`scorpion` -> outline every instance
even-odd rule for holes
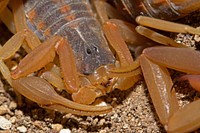
[[[200,34],[200,30],[190,26],[167,21],[160,19],[173,20],[183,17],[200,8],[200,1],[196,0],[173,0],[169,1],[161,0],[156,1],[146,0],[127,1],[117,0],[112,1],[119,10],[117,10],[104,0],[92,0],[99,19],[96,18],[88,1],[84,0],[65,0],[61,1],[43,0],[25,0],[11,1],[9,5],[12,11],[7,8],[8,0],[0,0],[1,13],[0,18],[7,26],[10,31],[14,33],[13,37],[6,42],[0,50],[0,71],[4,77],[15,90],[29,99],[37,103],[43,108],[52,109],[57,111],[79,115],[96,115],[108,113],[112,110],[112,106],[100,106],[86,105],[94,102],[96,98],[105,95],[115,89],[125,90],[133,86],[143,75],[160,121],[168,132],[186,132],[193,131],[200,126],[200,117],[197,115],[200,104],[200,100],[197,100],[180,109],[173,88],[173,83],[167,68],[195,75],[186,75],[180,78],[180,80],[188,80],[193,88],[199,91],[199,82],[200,66],[196,63],[200,61],[200,53],[181,44],[177,43],[173,40],[154,31],[147,28],[149,27],[170,32]],[[21,46],[25,49],[28,54],[20,61],[16,69],[11,72],[4,62],[16,53]],[[126,43],[135,43],[142,46],[142,53],[138,52],[138,57],[134,61]],[[72,95],[72,101],[62,97],[54,91],[54,87],[62,90],[64,89]],[[136,21],[140,26],[135,27],[129,22],[125,22],[124,17],[121,12],[130,19]],[[145,48],[144,44],[150,44],[151,47]],[[138,15],[145,15],[157,18],[152,18]],[[167,46],[157,46],[159,43]],[[101,28],[100,22],[103,26],[103,32]],[[33,75],[28,75],[34,73]]]

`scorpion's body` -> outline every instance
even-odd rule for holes
[[[114,57],[109,49],[108,45],[103,35],[100,25],[92,12],[91,8],[88,1],[82,0],[64,0],[60,1],[50,0],[25,0],[24,3],[27,22],[28,27],[39,37],[42,42],[49,38],[55,35],[59,35],[65,38],[69,43],[73,49],[76,60],[76,64],[78,69],[80,73],[89,74],[102,65],[109,64],[114,62]]]

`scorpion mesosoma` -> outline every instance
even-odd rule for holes
[[[102,1],[94,1],[99,18],[103,24],[104,32],[111,46],[117,54],[118,63],[109,49],[106,43],[99,45],[107,51],[103,57],[108,57],[102,62],[98,63],[93,60],[95,65],[83,61],[83,69],[78,56],[73,54],[73,46],[71,46],[69,38],[65,38],[58,36],[51,37],[51,30],[46,30],[43,36],[38,30],[34,33],[29,29],[35,29],[31,23],[38,14],[36,10],[32,10],[32,12],[27,12],[26,3],[24,3],[27,22],[25,22],[25,18],[22,0],[17,1],[13,1],[11,5],[13,13],[17,32],[2,48],[0,52],[1,58],[1,71],[10,84],[19,92],[26,97],[38,103],[43,107],[57,110],[63,112],[68,112],[80,115],[96,115],[110,111],[111,107],[97,107],[75,103],[63,98],[55,93],[49,83],[44,80],[37,77],[24,77],[27,75],[40,69],[45,66],[46,71],[42,76],[57,88],[67,88],[67,92],[72,93],[73,100],[80,103],[92,103],[96,98],[109,92],[116,88],[124,90],[130,87],[140,79],[140,72],[138,60],[134,62],[124,42],[125,41],[139,44],[144,43],[148,40],[140,35],[136,35],[133,29],[129,23],[113,19],[108,20],[109,17],[112,18],[113,12],[109,4]],[[173,86],[170,76],[167,71],[166,66],[170,68],[188,73],[199,74],[200,69],[196,64],[200,59],[200,53],[196,51],[186,48],[155,47],[145,49],[139,59],[140,65],[156,110],[161,122],[169,132],[186,132],[194,130],[200,126],[199,116],[188,116],[189,113],[194,114],[198,114],[199,100],[198,100],[179,110],[174,91],[169,89]],[[200,31],[192,27],[188,26],[140,16],[135,19],[139,24],[172,32],[179,32],[196,34],[200,34]],[[10,58],[21,45],[24,39],[28,45],[23,45],[27,52],[32,51],[19,63],[18,68],[13,71],[10,77],[10,72],[2,60]],[[177,43],[170,39],[143,27],[139,26],[136,29],[139,33],[157,42],[167,45],[179,47],[185,47]],[[62,85],[60,74],[57,70],[56,64],[48,66],[55,56],[55,48],[60,60],[60,65],[65,84],[67,86]],[[190,79],[192,87],[196,85],[193,79],[187,75],[181,78],[183,80]],[[198,1],[192,1],[195,5],[194,9],[192,4],[189,9],[197,10],[200,6]],[[45,26],[45,21],[37,24],[37,29],[43,30]],[[98,47],[93,47],[92,51],[87,49],[84,52],[91,55],[94,51],[98,51]],[[60,10],[62,12],[66,12],[70,10],[70,5]],[[76,19],[76,16],[70,15],[65,19],[72,20]],[[33,6],[37,1],[26,1]],[[38,37],[44,41],[41,46]],[[89,6],[87,6],[87,10],[91,17]],[[100,42],[104,40],[101,32]],[[133,34],[141,39],[135,40]],[[69,28],[77,28],[76,24]],[[17,45],[13,48],[14,40]],[[47,1],[56,3],[61,1]],[[90,75],[87,76],[81,75],[85,73]],[[190,1],[185,0],[186,5]],[[166,1],[159,1],[162,3],[166,3]],[[15,29],[10,26],[11,31]],[[103,11],[108,11],[106,15]],[[79,36],[82,40],[84,36]],[[75,90],[70,88],[75,86]],[[89,102],[84,100],[89,98]],[[179,2],[174,0],[172,3]],[[4,0],[4,4],[8,1]],[[78,71],[82,74],[77,74]],[[39,35],[37,38],[35,34]],[[116,13],[114,16],[118,16]],[[101,9],[108,8],[105,10]]]

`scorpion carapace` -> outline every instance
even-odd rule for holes
[[[26,0],[24,3],[28,27],[43,41],[44,41],[54,35],[59,35],[65,38],[69,43],[73,50],[76,60],[76,65],[80,73],[85,74],[91,74],[94,70],[103,65],[108,64],[113,64],[115,60],[113,56],[103,35],[100,25],[94,16],[88,4],[81,0],[71,0],[59,1],[33,0],[35,1],[30,0]]]

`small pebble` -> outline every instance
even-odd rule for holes
[[[10,122],[13,123],[15,123],[17,119],[14,115],[13,117],[10,118]]]
[[[6,130],[6,129],[10,129],[12,125],[12,123],[4,117],[2,116],[0,116],[0,128]]]
[[[17,118],[21,118],[23,116],[23,112],[20,110],[15,110],[15,114]]]
[[[11,101],[9,105],[9,109],[12,110],[16,109],[17,105],[16,102],[12,101]]]
[[[59,133],[71,133],[71,130],[69,129],[61,129]]]
[[[16,128],[18,129],[20,133],[24,133],[27,132],[27,128],[25,126],[21,126]]]
[[[102,130],[98,133],[106,133],[106,130]]]
[[[99,122],[99,125],[103,125],[104,124],[106,120],[105,119],[101,119]]]
[[[0,115],[3,115],[9,113],[9,109],[7,107],[1,106],[0,107]]]
[[[52,129],[53,129],[57,132],[58,132],[64,127],[60,124],[53,124],[51,125]]]

